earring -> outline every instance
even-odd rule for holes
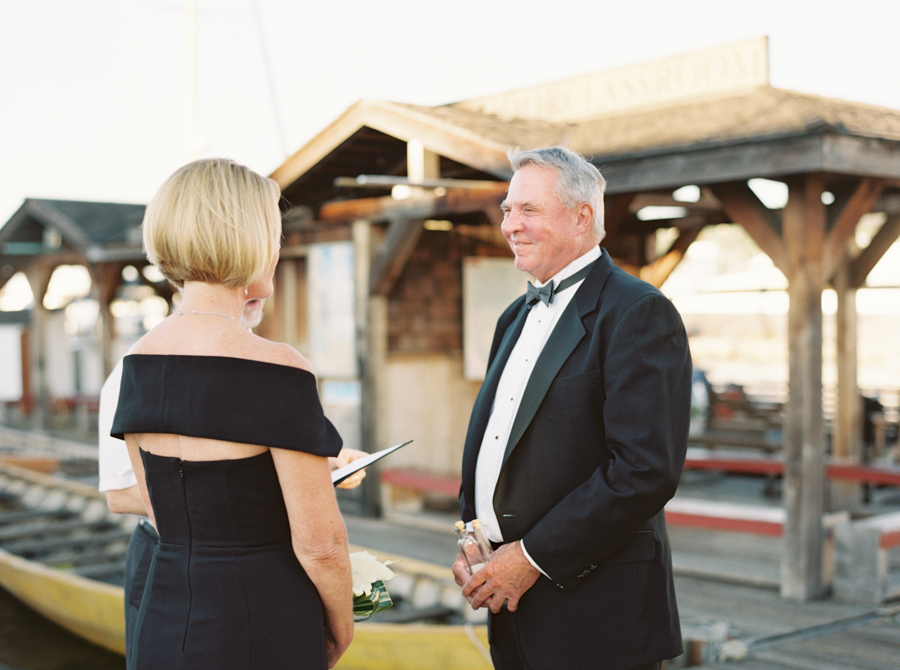
[[[248,296],[248,287],[245,287],[244,290],[245,297]]]

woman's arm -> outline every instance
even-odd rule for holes
[[[352,582],[346,530],[338,508],[333,486],[330,477],[330,467],[327,459],[305,453],[273,448],[271,452],[282,490],[290,522],[293,547],[298,560],[316,587],[324,606],[327,626],[327,650],[329,667],[333,667],[352,641],[354,627],[352,611]]]

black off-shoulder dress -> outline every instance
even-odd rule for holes
[[[294,555],[286,509],[270,451],[242,460],[192,461],[140,452],[160,537],[151,566],[138,619],[129,667],[138,670],[290,670],[326,668],[324,614],[317,591]],[[334,457],[341,450],[341,439],[322,411],[313,374],[299,369],[233,357],[132,355],[125,358],[119,402],[111,433],[118,438],[127,433],[168,433],[233,441]]]

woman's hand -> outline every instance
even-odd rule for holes
[[[353,449],[342,449],[337,457],[329,457],[328,461],[332,471],[344,466],[358,459],[368,455],[366,452]],[[336,486],[339,488],[346,489],[353,489],[359,486],[366,475],[365,469],[362,469],[352,475]]]

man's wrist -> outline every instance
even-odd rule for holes
[[[544,571],[533,559],[528,552],[524,544],[524,540],[520,540],[519,544],[523,554],[528,562],[543,575],[549,578],[549,576]]]

